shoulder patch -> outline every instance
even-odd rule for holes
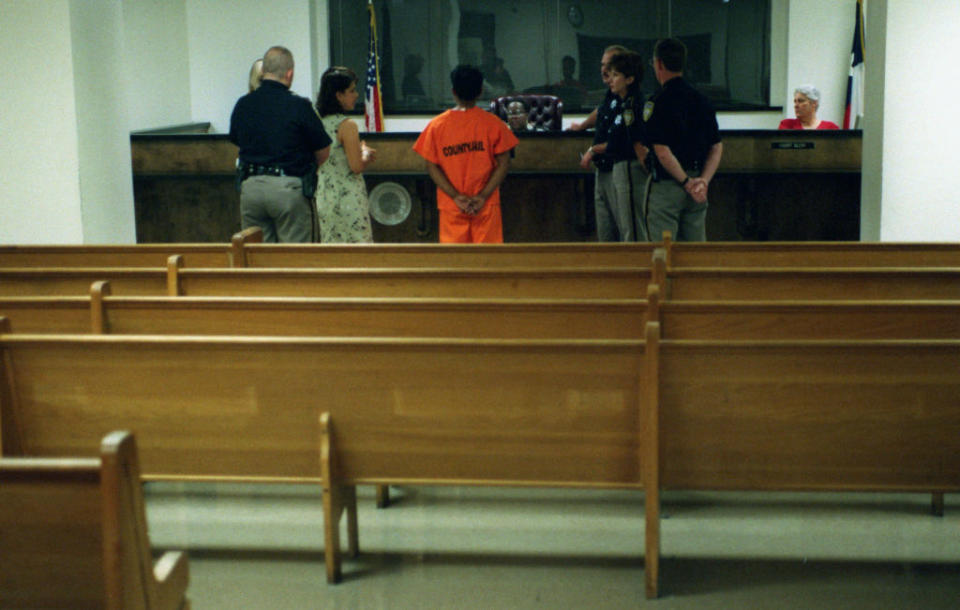
[[[644,104],[643,113],[643,118],[644,122],[648,121],[653,113],[654,107],[654,103],[651,99]]]

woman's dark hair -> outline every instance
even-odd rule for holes
[[[335,94],[344,92],[354,83],[358,81],[357,75],[349,68],[335,65],[324,72],[321,79],[321,84],[316,103],[316,107],[321,117],[344,112],[344,111]]]
[[[608,66],[627,77],[633,77],[637,80],[642,80],[644,72],[642,59],[639,54],[631,51],[627,51],[614,54],[611,58]]]
[[[635,94],[639,92],[639,87],[644,75],[644,70],[642,57],[638,53],[631,51],[627,51],[617,53],[611,57],[608,65],[609,69],[614,70],[622,74],[626,77],[634,77],[634,81],[627,88],[629,94]]]

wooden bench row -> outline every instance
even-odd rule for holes
[[[163,297],[111,296],[109,282],[95,282],[89,296],[43,297],[0,297],[0,314],[10,319],[16,332],[47,334],[110,334],[306,336],[411,336],[446,338],[639,338],[647,321],[659,321],[666,339],[933,339],[960,338],[960,300],[928,301],[919,300],[861,301],[662,301],[656,287],[649,290],[647,299],[445,299],[269,297]]]
[[[148,609],[187,609],[188,566],[185,554],[167,551],[154,563],[148,538],[137,451],[133,436],[125,432],[108,433],[100,445],[100,457],[46,458],[0,457],[0,547],[3,559],[0,575],[0,608],[103,608],[115,610]],[[84,451],[93,456],[92,443]]]
[[[78,455],[107,429],[123,425],[135,430],[141,440],[144,476],[163,479],[319,482],[324,486],[327,575],[332,582],[340,579],[339,515],[348,514],[348,550],[357,551],[355,484],[454,484],[644,488],[647,496],[646,557],[648,595],[657,595],[659,538],[658,489],[957,491],[960,487],[960,415],[956,410],[960,340],[752,341],[661,340],[658,322],[650,322],[643,338],[586,340],[33,335],[4,333],[0,338],[3,365],[0,404],[0,433],[3,455]]]
[[[284,269],[199,269],[182,267],[182,257],[174,256],[165,268],[60,268],[0,269],[0,295],[80,295],[88,293],[91,282],[105,280],[111,283],[114,293],[119,295],[222,296],[348,297],[495,298],[572,298],[586,296],[600,284],[605,298],[643,298],[650,275],[649,267],[505,268],[452,268]]]
[[[348,245],[324,244],[263,244],[260,230],[255,228],[234,235],[230,244],[52,245],[20,246],[0,246],[0,267],[162,267],[170,256],[180,255],[190,268],[255,267],[287,268],[482,267],[570,267],[649,266],[653,249],[663,247],[666,251],[668,265],[671,269],[692,267],[960,267],[960,243],[846,242],[730,242],[674,243],[667,234],[662,242],[625,244],[591,243],[504,244],[498,245],[384,244]]]
[[[84,295],[94,281],[109,280],[116,295],[341,297],[462,298],[644,298],[649,282],[663,286],[668,300],[713,300],[960,299],[960,268],[702,268],[666,269],[663,251],[653,254],[653,267],[485,268],[257,269],[183,269],[181,257],[173,257],[166,268],[66,268],[0,269],[0,295]]]
[[[659,551],[658,489],[893,489],[907,491],[955,491],[957,484],[957,419],[945,405],[956,400],[957,341],[939,339],[956,329],[953,303],[685,303],[677,298],[680,276],[654,261],[645,278],[662,277],[671,298],[661,303],[655,290],[647,303],[634,297],[555,304],[486,299],[432,303],[417,299],[384,299],[376,323],[377,299],[235,299],[111,297],[105,289],[82,302],[90,330],[134,333],[147,316],[133,317],[129,328],[120,311],[154,308],[158,332],[196,332],[218,315],[234,322],[217,327],[230,334],[248,334],[245,325],[275,335],[274,323],[298,337],[1,336],[4,385],[0,394],[0,449],[12,455],[56,448],[78,452],[78,437],[107,422],[146,431],[152,442],[144,451],[145,474],[159,478],[324,482],[328,580],[340,579],[339,515],[347,513],[348,548],[355,553],[358,539],[353,485],[365,483],[539,485],[643,488],[647,489],[647,590],[656,595]],[[352,307],[357,316],[348,323],[359,338],[308,338],[290,318],[312,316],[326,305],[343,318]],[[871,341],[809,341],[816,309],[847,314],[856,337],[871,336]],[[631,326],[588,330],[582,338],[569,338],[580,310],[585,318],[606,317],[619,306]],[[439,310],[463,338],[423,338],[416,315]],[[605,276],[594,271],[577,296],[607,297]],[[406,311],[410,338],[397,338],[389,326],[396,310]],[[464,277],[510,277],[518,270],[456,271]],[[888,270],[840,270],[890,284]],[[496,323],[471,332],[469,310],[479,328],[485,319],[513,319],[499,335]],[[721,313],[749,312],[753,321],[710,318],[709,307]],[[502,284],[509,299],[525,294],[514,277]],[[551,305],[559,314],[539,331],[527,329],[533,318],[550,318]],[[315,329],[340,329],[335,319],[311,318]],[[708,329],[728,327],[743,334],[736,337],[708,335]],[[798,335],[772,342],[773,329],[792,328]],[[896,373],[895,361],[911,358],[921,361]],[[226,313],[232,300],[246,302],[232,318]],[[870,438],[847,439],[860,424]],[[363,281],[372,282],[382,270],[364,270]],[[555,276],[570,284],[569,270],[555,270]],[[894,290],[898,298],[917,299],[911,291]],[[685,327],[671,312],[693,316]],[[179,276],[181,265],[173,264],[166,277]],[[649,318],[643,339],[635,329]],[[838,320],[829,332],[848,332]],[[392,284],[400,296],[411,286]],[[187,426],[196,434],[177,439]],[[837,456],[839,446],[855,455]]]
[[[254,267],[291,268],[477,267],[481,268],[522,267],[542,268],[580,266],[648,266],[655,243],[552,243],[481,245],[411,244],[263,244],[260,229],[254,228],[234,235],[231,244],[53,245],[23,246],[0,246],[0,267],[162,267],[171,256],[179,255],[190,268]]]

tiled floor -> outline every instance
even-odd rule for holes
[[[637,492],[466,488],[393,488],[396,503],[386,510],[374,509],[372,488],[359,489],[360,558],[344,563],[344,583],[328,586],[324,580],[322,516],[319,489],[295,485],[149,484],[147,502],[151,538],[158,548],[189,548],[191,573],[190,597],[195,608],[630,608],[648,605],[665,608],[960,608],[960,496],[948,494],[945,518],[929,516],[929,496],[918,494],[775,494],[665,493],[662,532],[661,599],[651,602],[643,597],[643,495]]]

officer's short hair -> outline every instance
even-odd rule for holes
[[[630,51],[627,47],[617,44],[613,44],[615,45],[610,45],[605,48],[603,54],[616,53],[622,53]]]
[[[801,85],[794,90],[794,94],[800,93],[816,105],[818,105],[820,100],[820,92],[815,86],[809,84],[805,85]]]
[[[285,77],[288,72],[294,68],[294,62],[292,54],[287,48],[280,46],[273,46],[264,54],[262,70],[263,74],[269,74],[279,78]]]
[[[481,95],[483,84],[483,74],[479,69],[473,66],[460,64],[450,74],[451,81],[455,95],[461,100],[467,102],[475,101]]]
[[[679,40],[675,38],[659,39],[654,47],[654,58],[659,59],[667,70],[673,72],[683,72],[685,68],[687,56],[687,50],[685,45]]]

